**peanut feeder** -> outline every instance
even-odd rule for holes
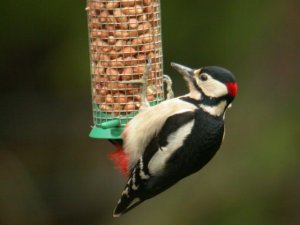
[[[150,105],[154,105],[164,100],[163,83],[163,66],[161,36],[160,7],[160,0],[87,0],[87,4],[89,43],[92,97],[93,115],[94,124],[90,136],[95,138],[114,139],[119,139],[123,128],[127,123],[131,119],[137,114],[141,106],[143,98],[146,98]]]

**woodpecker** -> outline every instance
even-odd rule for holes
[[[198,171],[211,160],[219,148],[222,142],[224,134],[224,125],[225,111],[229,108],[237,93],[237,84],[234,75],[228,70],[224,68],[216,66],[209,66],[198,69],[192,69],[176,63],[171,63],[171,66],[181,74],[187,82],[189,90],[188,94],[165,101],[155,106],[144,109],[129,122],[125,128],[122,134],[123,143],[112,156],[116,164],[124,173],[128,175],[128,180],[115,209],[113,216],[118,217],[135,207],[144,201],[157,195],[175,184],[182,179]]]

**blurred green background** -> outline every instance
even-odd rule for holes
[[[112,219],[112,212],[126,181],[113,167],[106,155],[114,148],[105,141],[88,138],[92,119],[86,13],[84,0],[71,1],[19,0],[13,1],[1,1],[0,65],[1,70],[0,121],[0,224],[7,225],[135,225],[197,225],[295,225],[300,224],[300,151],[299,147],[300,79],[300,2],[295,0],[264,0],[228,1],[178,0],[162,1],[162,11],[164,66],[165,73],[172,76],[176,95],[184,94],[187,90],[180,77],[168,65],[172,61],[195,67],[206,65],[220,65],[228,68],[236,75],[239,85],[239,94],[226,118],[227,129],[225,142],[215,158],[200,172],[186,179],[164,193],[144,203],[119,219]]]

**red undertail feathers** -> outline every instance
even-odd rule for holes
[[[117,144],[114,144],[116,148],[116,150],[108,154],[109,159],[113,161],[115,165],[115,166],[124,176],[128,176],[129,169],[128,168],[128,154],[124,152],[124,150],[121,145]]]

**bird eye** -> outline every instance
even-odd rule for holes
[[[201,74],[200,77],[201,80],[204,81],[208,80],[208,76],[205,74]]]

